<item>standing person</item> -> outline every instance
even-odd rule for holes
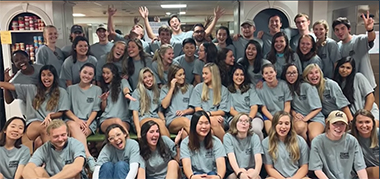
[[[108,40],[108,36],[109,34],[107,30],[105,25],[101,24],[97,27],[96,32],[96,33],[99,39],[99,42],[96,43],[91,45],[90,52],[98,61],[101,59],[101,56],[106,54],[110,51],[114,44]]]
[[[272,42],[272,46],[270,52],[267,54],[266,58],[274,65],[277,72],[277,77],[279,78],[282,73],[283,67],[288,63],[294,63],[297,67],[300,75],[302,72],[302,65],[300,60],[298,54],[291,49],[289,43],[287,35],[283,32],[277,32],[273,37]]]
[[[263,44],[262,39],[254,38],[254,33],[256,29],[255,24],[252,20],[246,20],[240,25],[241,27],[242,36],[237,39],[236,41],[234,38],[233,44],[236,50],[235,58],[238,59],[244,57],[245,51],[244,52],[245,47],[249,40],[255,40],[259,43],[262,48]]]
[[[351,133],[358,141],[363,153],[366,166],[366,170],[368,174],[368,178],[379,178],[379,137],[378,139],[379,134],[379,130],[376,126],[374,114],[373,116],[370,111],[363,109],[356,111],[353,121],[351,129]]]
[[[160,90],[156,82],[153,72],[150,68],[146,67],[141,69],[139,73],[139,79],[137,85],[136,90],[133,91],[132,97],[136,99],[135,101],[131,101],[129,108],[132,112],[133,121],[135,126],[138,139],[142,138],[141,137],[141,126],[146,122],[152,120],[156,122],[160,126],[161,134],[166,136],[170,136],[169,132],[165,125],[165,119],[161,119],[158,113],[161,104],[160,99]]]
[[[181,132],[179,132],[174,141],[166,136],[161,136],[160,130],[158,124],[153,121],[148,121],[142,125],[141,130],[142,137],[139,141],[140,151],[140,165],[138,175],[138,179],[149,179],[170,178],[174,179],[179,178],[179,170],[180,170],[178,162],[179,158],[179,144],[181,137]]]
[[[319,134],[323,133],[325,124],[325,118],[321,111],[322,111],[322,105],[321,100],[317,94],[318,92],[317,88],[306,82],[302,81],[302,75],[298,73],[297,67],[293,64],[287,64],[284,68],[281,78],[286,81],[289,88],[291,92],[293,99],[291,105],[291,113],[293,120],[294,128],[297,134],[301,136],[307,141],[308,137],[310,142]]]
[[[279,32],[281,31],[282,24],[282,20],[280,16],[277,14],[273,14],[275,15],[270,16],[268,20],[268,24],[269,32],[265,32],[261,31],[258,32],[258,38],[262,40],[263,42],[262,50],[262,54],[265,56],[268,54],[271,49],[272,40],[274,35]],[[290,36],[288,35],[287,35],[288,37]]]
[[[348,120],[351,121],[353,117],[349,108],[350,103],[344,95],[342,91],[337,82],[327,78],[324,78],[323,73],[319,66],[315,64],[309,64],[305,69],[302,75],[303,80],[316,87],[318,91],[319,98],[321,99],[322,105],[322,112],[326,118],[330,113],[331,111],[336,110],[341,110],[348,116]]]
[[[135,179],[138,172],[139,163],[140,159],[140,152],[139,145],[134,139],[129,139],[128,134],[124,127],[118,124],[112,124],[105,129],[106,145],[102,149],[99,155],[95,169],[93,177],[95,179],[109,179],[113,178],[122,179]]]
[[[70,109],[69,102],[66,90],[58,86],[58,77],[57,72],[52,65],[46,65],[41,68],[39,75],[39,80],[37,85],[29,84],[13,84],[5,82],[0,82],[0,87],[8,90],[15,91],[17,95],[17,99],[20,99],[26,103],[25,114],[25,118],[27,126],[26,132],[26,136],[33,142],[39,135],[44,143],[49,140],[48,136],[45,129],[53,119],[60,118],[66,110]]]
[[[234,55],[232,50],[225,48],[218,50],[217,63],[218,67],[220,71],[221,81],[223,86],[228,87],[231,82],[232,82],[230,77],[231,75],[231,71],[235,63],[235,60]]]
[[[154,56],[152,60],[153,61],[152,66],[152,70],[157,81],[156,82],[159,86],[160,87],[168,82],[167,80],[169,68],[173,61],[174,55],[173,47],[169,44],[165,44],[161,46],[159,50],[156,51]]]
[[[201,110],[194,113],[192,117],[189,136],[184,139],[181,143],[180,150],[180,158],[182,161],[184,174],[187,179],[198,179],[205,178],[220,179],[224,177],[226,171],[225,158],[226,154],[222,143],[219,139],[211,134],[211,121],[209,116],[206,112]]]
[[[57,71],[58,75],[61,73],[61,68],[64,61],[71,53],[72,48],[70,44],[69,48],[68,53],[69,54],[65,55],[62,50],[57,47],[56,46],[56,42],[58,38],[58,33],[56,27],[52,25],[48,25],[44,27],[44,29],[43,33],[46,44],[38,48],[36,55],[36,64],[45,65],[53,65]],[[65,88],[66,88],[66,84],[64,80],[59,80],[59,86]],[[72,38],[71,35],[70,38]]]
[[[296,51],[299,57],[302,64],[302,68],[301,71],[303,71],[306,67],[308,65],[313,63],[316,64],[323,70],[324,67],[322,61],[318,55],[317,54],[317,47],[313,37],[310,35],[302,35],[299,40],[297,49]]]
[[[73,41],[76,37],[81,36],[85,37],[84,31],[82,26],[76,24],[71,27],[70,35],[69,37],[70,43],[73,42]],[[63,53],[63,60],[70,56],[72,51],[72,44],[68,45],[67,45],[61,48],[61,49]]]
[[[276,78],[277,72],[272,64],[265,64],[262,68],[262,73],[264,80],[262,88],[256,90],[259,97],[263,103],[261,110],[263,115],[264,125],[267,135],[271,127],[274,114],[278,111],[284,111],[290,113],[292,97],[289,89],[285,81]]]
[[[230,35],[230,32],[228,28],[229,27],[221,26],[216,30],[216,36],[217,42],[215,44],[218,49],[226,48],[231,50],[233,53],[234,55],[236,52],[235,47],[234,47],[232,39]]]
[[[135,100],[130,93],[131,89],[129,84],[127,80],[121,78],[117,69],[116,64],[108,63],[103,66],[102,71],[102,75],[103,77],[100,83],[100,86],[103,94],[100,96],[101,100],[101,110],[103,111],[99,119],[99,126],[102,132],[105,132],[108,127],[113,124],[118,124],[124,127],[127,131],[131,129],[131,125],[132,125],[130,117],[128,111],[128,100]]]
[[[261,99],[258,96],[254,87],[250,84],[250,80],[246,71],[245,72],[245,68],[238,64],[232,69],[232,73],[230,77],[232,82],[228,87],[230,94],[230,113],[231,117],[230,120],[237,115],[241,113],[247,113],[250,119],[251,123],[250,128],[253,132],[259,136],[260,140],[264,139],[263,135],[262,130],[264,126],[261,115],[258,111],[258,107],[262,105]],[[231,120],[226,123],[230,127]]]
[[[185,129],[184,136],[188,134],[190,130],[190,122],[191,116],[194,112],[193,108],[189,106],[190,98],[194,87],[190,84],[185,81],[186,77],[185,73],[184,68],[178,65],[174,64],[170,66],[168,73],[168,83],[161,88],[160,96],[161,106],[165,111],[165,119],[166,125],[171,133],[178,133],[181,129]]]
[[[356,71],[356,65],[355,61],[356,60],[349,56],[343,58],[338,61],[336,67],[333,79],[337,82],[342,90],[344,95],[350,103],[349,107],[352,114],[354,114],[361,109],[365,109],[371,112],[375,117],[375,123],[378,128],[379,124],[379,110],[375,102],[375,98],[373,93],[374,91],[368,80],[366,79],[364,75]]]
[[[298,30],[298,34],[290,38],[290,48],[295,51],[296,51],[297,48],[299,44],[299,39],[304,35],[311,35],[315,40],[315,36],[312,32],[311,33],[309,28],[310,24],[310,19],[308,15],[304,13],[299,13],[295,16],[294,21]]]
[[[356,67],[357,67],[356,72],[360,72],[366,77],[373,88],[377,86],[371,64],[368,51],[374,46],[374,41],[376,37],[376,34],[374,30],[374,19],[370,17],[368,10],[366,16],[364,14],[360,15],[362,16],[365,28],[368,33],[359,35],[351,35],[350,33],[351,29],[351,25],[349,20],[345,17],[341,17],[333,21],[332,26],[334,30],[334,34],[341,40],[338,44],[338,48],[341,57],[351,56],[355,59]]]
[[[352,176],[352,172],[356,172],[358,179],[364,179],[368,178],[366,170],[366,166],[361,148],[356,138],[346,132],[348,129],[348,119],[345,113],[336,109],[329,114],[326,120],[326,124],[325,133],[318,136],[312,141],[310,153],[309,166],[309,170],[314,171],[314,174],[319,178],[339,179],[346,178],[357,178]]]
[[[257,135],[251,131],[252,125],[252,118],[246,113],[239,113],[232,118],[229,131],[224,136],[224,146],[230,166],[231,166],[232,170],[230,174],[228,172],[226,175],[228,179],[244,179],[242,178],[251,179],[260,179],[259,175],[261,170],[262,164],[262,158],[263,150],[261,145],[261,141],[258,135]]]
[[[203,69],[203,75],[204,81],[196,85],[191,96],[190,101],[190,106],[194,107],[196,112],[201,110],[206,111],[211,121],[211,127],[215,136],[222,140],[225,133],[224,128],[226,122],[224,118],[230,109],[230,105],[228,101],[229,97],[229,93],[226,87],[222,86],[220,77],[220,73],[218,68],[216,64],[212,63],[207,63]]]
[[[328,23],[324,20],[319,20],[313,24],[313,31],[317,39],[316,41],[317,53],[320,58],[321,58],[323,65],[323,70],[324,76],[331,79],[333,78],[334,68],[337,60],[341,59],[340,57],[340,53],[338,49],[338,45],[336,41],[326,36],[329,30],[329,26]]]
[[[310,179],[307,177],[309,162],[309,148],[307,144],[304,139],[296,134],[294,127],[292,116],[287,112],[283,111],[279,111],[274,114],[273,120],[273,124],[269,132],[268,136],[262,142],[264,153],[264,160],[265,168],[269,176],[267,179],[289,178],[306,179]]]
[[[85,150],[83,144],[79,141],[75,139],[67,136],[69,133],[68,128],[65,122],[59,119],[57,119],[52,121],[49,125],[46,130],[49,137],[49,141],[37,149],[33,154],[28,163],[25,167],[22,174],[23,178],[81,178],[83,179],[87,177],[83,169],[86,160],[85,155]]]
[[[198,55],[198,61],[197,59],[194,63],[193,75],[194,73],[194,83],[195,85],[200,83],[203,81],[203,77],[202,70],[205,64],[210,63],[216,63],[217,61],[217,55],[218,51],[214,43],[209,42],[205,42],[199,46]]]
[[[261,69],[264,64],[270,64],[271,62],[265,59],[261,51],[261,47],[259,43],[258,42],[254,40],[249,40],[245,48],[245,53],[244,57],[240,58],[237,62],[243,66],[248,74],[250,78],[250,81],[254,86],[261,81],[262,81],[262,76]]]
[[[22,139],[21,139],[25,132],[26,126],[25,119],[18,117],[13,117],[6,121],[3,129],[1,130],[0,139],[0,153],[2,157],[0,159],[0,179],[22,179],[22,174],[24,167],[27,163],[30,157],[30,153],[28,147],[22,145]]]
[[[115,64],[118,69],[120,76],[125,79],[128,79],[127,72],[127,63],[128,59],[127,44],[123,41],[119,41],[115,42],[109,53],[102,55],[100,59],[98,59],[96,66],[96,80],[98,84],[99,87],[102,76],[102,67],[107,63],[111,63]]]
[[[194,77],[195,75],[193,73],[194,69],[195,61],[198,61],[198,56],[195,55],[196,45],[195,40],[191,38],[187,38],[183,40],[182,45],[182,50],[184,54],[176,57],[176,58],[173,59],[173,63],[176,64],[177,64],[183,68],[184,68],[185,71],[186,83],[193,84],[194,84]]]
[[[74,39],[72,46],[72,55],[67,58],[62,65],[62,67],[60,75],[60,79],[64,80],[66,81],[66,85],[67,87],[71,85],[76,84],[80,82],[79,71],[80,73],[80,68],[86,63],[91,63],[96,66],[97,60],[94,56],[90,55],[90,49],[88,40],[84,37],[80,36]]]
[[[79,77],[80,75],[80,81],[78,84],[72,85],[67,88],[70,104],[70,110],[65,111],[65,115],[71,120],[66,120],[71,136],[82,142],[84,146],[88,165],[91,172],[95,171],[94,170],[95,164],[95,160],[91,155],[88,148],[86,139],[89,135],[97,133],[96,132],[98,124],[96,119],[98,112],[100,108],[101,101],[99,97],[102,93],[101,88],[95,85],[92,85],[92,82],[95,75],[95,66],[90,63],[86,63],[81,67]]]

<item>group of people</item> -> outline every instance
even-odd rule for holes
[[[0,152],[9,157],[0,159],[0,178],[86,178],[85,165],[95,178],[180,178],[181,174],[189,179],[206,178],[234,178],[249,179],[260,178],[263,163],[269,178],[306,178],[310,169],[319,178],[379,177],[378,110],[373,92],[376,85],[369,58],[368,51],[374,44],[375,35],[372,17],[363,15],[367,35],[350,35],[351,24],[346,17],[333,20],[332,27],[335,34],[341,41],[337,42],[327,37],[329,26],[325,20],[314,22],[313,33],[309,32],[309,17],[301,12],[294,18],[298,31],[295,36],[286,29],[281,29],[281,20],[279,15],[271,16],[268,21],[269,32],[260,32],[254,38],[255,24],[251,19],[241,23],[241,33],[231,37],[227,27],[219,27],[216,31],[216,38],[211,40],[210,35],[218,20],[225,13],[219,8],[214,9],[214,18],[208,25],[196,24],[192,31],[182,32],[179,17],[174,15],[168,21],[168,26],[161,26],[156,37],[149,24],[147,7],[140,7],[139,11],[145,26],[137,23],[126,37],[115,32],[112,19],[117,9],[109,8],[108,27],[100,25],[96,32],[100,41],[90,46],[81,26],[75,24],[71,29],[72,45],[61,49],[54,45],[58,37],[57,29],[52,25],[47,25],[43,32],[46,42],[37,52],[35,65],[31,63],[26,52],[20,50],[12,53],[12,62],[19,71],[14,75],[10,75],[10,69],[5,69],[4,82],[0,82],[7,104],[19,98],[23,118],[15,117],[8,120],[0,137]],[[105,134],[107,140],[96,161],[89,151],[86,138],[98,131]],[[44,144],[36,149],[30,158],[29,149],[21,144],[21,140],[41,140]],[[143,40],[145,32],[153,41],[149,44]],[[137,134],[138,142],[129,138],[130,132]],[[174,140],[169,138],[171,133],[177,134]],[[346,132],[351,126],[351,134]]]

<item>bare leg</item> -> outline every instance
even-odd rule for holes
[[[167,173],[166,177],[167,179],[171,179],[180,178],[178,177],[179,169],[179,165],[177,161],[173,160],[172,160],[170,161],[169,161],[167,169]]]
[[[68,122],[67,120],[67,125],[68,125],[71,136],[80,141],[84,145],[85,149],[86,157],[92,156],[91,155],[87,145],[87,141],[86,137],[87,137],[82,131],[80,128],[80,125],[74,121],[70,120]],[[91,133],[89,129],[86,131]]]
[[[30,149],[30,154],[33,154],[33,141],[29,140],[28,136],[27,135],[23,135],[22,138],[22,144],[26,146]]]
[[[307,123],[303,121],[299,120],[297,121],[295,121],[294,124],[294,128],[297,134],[301,136],[305,139],[306,142],[307,138]]]
[[[269,134],[269,131],[272,125],[272,122],[269,120],[264,120],[264,125],[266,133]]]
[[[128,123],[121,120],[122,119],[116,118],[111,118],[107,119],[102,123],[100,127],[102,131],[102,132],[106,133],[105,132],[108,127],[109,126],[113,124],[118,124],[124,127],[125,130],[129,132],[130,127]]]
[[[210,118],[211,122],[211,128],[213,132],[213,134],[217,137],[222,141],[223,141],[223,139],[225,132],[223,127],[224,121],[220,122],[217,120],[222,116],[213,116]]]
[[[379,179],[379,168],[378,166],[376,167],[370,167],[366,168],[367,173],[368,175],[368,179]]]
[[[185,129],[188,134],[190,131],[190,120],[188,118],[184,117],[179,117],[177,118],[176,118],[171,122],[169,126],[169,131],[172,133],[176,133],[174,134],[178,133],[183,127]]]
[[[308,134],[310,142],[311,144],[311,142],[314,138],[320,134],[322,134],[324,131],[324,127],[321,123],[317,122],[310,122],[308,125]]]
[[[39,136],[40,136],[43,142],[44,143],[48,141],[49,139],[47,135],[46,128],[44,125],[41,125],[42,122],[40,121],[35,121],[30,124],[29,125],[26,130],[26,134],[29,139],[33,141]]]
[[[156,118],[146,118],[140,121],[140,127],[145,123],[148,121],[152,120],[153,121],[157,123],[160,129],[161,136],[162,135],[170,137],[170,134],[168,129],[166,128],[165,123],[163,120]]]
[[[50,178],[50,176],[49,175],[43,167],[38,167],[34,169],[37,175],[42,178]]]

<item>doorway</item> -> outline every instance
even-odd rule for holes
[[[254,17],[253,21],[255,22],[256,26],[256,30],[254,35],[256,36],[259,31],[269,32],[268,23],[270,17],[274,15],[279,15],[282,21],[282,29],[290,27],[289,26],[289,21],[285,14],[279,10],[277,9],[272,8],[268,8],[261,11]]]

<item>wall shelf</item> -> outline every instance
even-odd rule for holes
[[[42,30],[10,30],[11,33],[41,33],[44,31]]]

